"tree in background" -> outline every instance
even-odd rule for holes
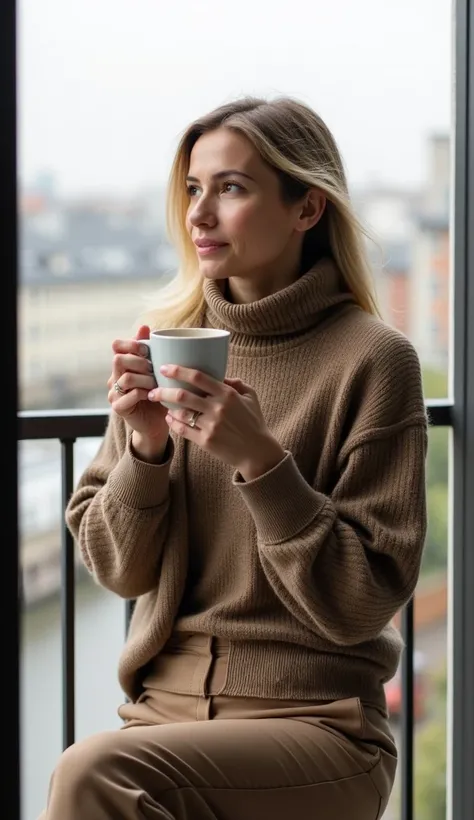
[[[432,694],[431,714],[429,722],[417,734],[415,744],[415,814],[416,820],[446,820],[446,770],[447,764],[446,741],[446,687],[447,681],[446,671],[444,667],[438,674],[434,676]]]

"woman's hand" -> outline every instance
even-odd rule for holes
[[[246,482],[258,477],[277,465],[285,457],[285,452],[269,431],[264,420],[255,391],[239,379],[226,379],[222,383],[199,371],[172,365],[161,368],[161,372],[169,378],[176,379],[197,388],[206,395],[202,396],[181,388],[155,388],[148,394],[151,405],[163,401],[179,405],[179,409],[168,409],[165,420],[170,430],[188,439],[239,471]]]
[[[109,389],[108,400],[114,411],[124,419],[133,431],[132,440],[133,448],[139,458],[148,461],[159,461],[164,453],[170,431],[165,420],[166,410],[163,406],[150,403],[147,396],[156,384],[148,356],[148,346],[140,342],[149,339],[149,326],[141,326],[135,338],[127,340],[115,340],[112,345],[114,355],[112,372],[107,384]]]

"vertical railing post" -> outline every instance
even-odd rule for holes
[[[135,601],[133,600],[127,600],[125,606],[125,638],[127,638],[131,619],[133,612]]]
[[[62,724],[63,729],[62,734],[63,750],[73,744],[75,739],[75,573],[74,540],[64,521],[64,512],[72,492],[74,484],[74,439],[61,439],[61,470],[62,482],[61,505],[62,516],[61,571],[61,631],[62,653],[62,711],[63,715]]]
[[[414,814],[414,604],[412,599],[402,611],[402,635],[405,645],[402,660],[402,701],[401,724],[401,794],[402,820],[413,820]]]

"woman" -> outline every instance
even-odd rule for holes
[[[136,339],[116,341],[108,397],[113,412],[100,451],[83,475],[67,509],[67,522],[96,581],[124,598],[138,598],[118,674],[128,701],[119,708],[124,727],[78,742],[62,755],[51,782],[46,820],[104,820],[109,817],[186,820],[259,820],[263,817],[329,820],[377,820],[386,807],[395,775],[396,751],[388,724],[383,684],[396,672],[402,643],[390,620],[411,597],[418,578],[426,525],[425,474],[427,427],[418,359],[410,342],[378,319],[364,249],[364,237],[351,208],[343,166],[334,139],[321,119],[305,105],[286,98],[269,101],[248,98],[221,107],[190,126],[181,140],[172,170],[169,189],[170,230],[182,263],[177,279],[162,292],[159,309],[139,328]],[[222,383],[169,362],[168,374],[202,389],[204,396],[155,386],[144,343],[151,327],[186,325],[221,327],[232,332],[227,379]],[[179,409],[167,410],[160,402],[178,403]]]

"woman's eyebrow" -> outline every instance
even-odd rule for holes
[[[250,175],[238,170],[234,169],[223,170],[212,175],[212,179],[220,179],[228,176],[235,175],[241,176],[250,180],[255,181]],[[190,182],[199,182],[199,178],[189,175],[185,179]]]

